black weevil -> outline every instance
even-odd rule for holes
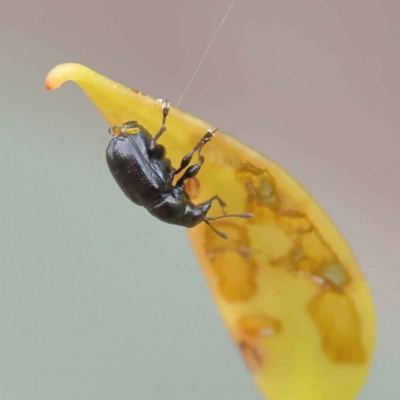
[[[192,202],[184,186],[184,181],[197,175],[204,161],[201,151],[204,145],[210,141],[217,129],[207,131],[196,145],[182,160],[179,169],[173,168],[169,159],[165,157],[166,153],[165,147],[156,142],[166,130],[165,122],[169,111],[169,102],[163,101],[162,113],[163,111],[162,125],[158,133],[154,137],[141,125],[134,121],[110,128],[109,132],[114,136],[108,146],[106,153],[106,157],[109,168],[114,178],[127,197],[135,203],[146,208],[151,214],[164,222],[191,228],[204,221],[220,236],[224,239],[228,238],[225,234],[216,230],[209,221],[227,217],[251,218],[253,214],[235,214],[227,215],[224,210],[225,204],[217,194],[207,201],[196,205]],[[224,215],[214,218],[206,216],[211,206],[213,200],[218,201],[222,209]],[[188,167],[195,152],[198,152],[198,163]],[[174,186],[173,181],[175,176],[183,171],[188,166]]]

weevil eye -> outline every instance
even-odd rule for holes
[[[155,158],[163,158],[166,154],[166,150],[164,146],[162,145],[157,144],[155,147],[149,150],[151,156]]]

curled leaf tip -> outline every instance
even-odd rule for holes
[[[63,83],[71,79],[72,76],[76,74],[79,69],[84,69],[86,68],[82,65],[74,63],[66,63],[64,64],[60,64],[53,68],[48,74],[45,81],[45,87],[47,90],[51,90],[59,88]]]
[[[88,76],[93,71],[83,65],[75,63],[66,63],[64,64],[60,64],[56,66],[48,73],[46,78],[45,85],[46,89],[49,90],[57,89],[64,83],[71,80],[78,81],[79,77]]]

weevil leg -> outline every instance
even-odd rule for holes
[[[192,150],[186,155],[182,158],[181,164],[179,168],[174,172],[174,176],[178,174],[189,165],[195,152],[197,151],[199,156],[199,160],[200,166],[204,161],[204,157],[202,162],[201,160],[201,155],[200,157],[201,150],[206,143],[210,141],[213,137],[218,128],[217,128],[213,130],[214,131],[209,130],[204,134],[200,140]],[[194,176],[196,175],[198,171],[195,174],[184,179],[184,180]],[[180,181],[183,177],[179,180]]]
[[[152,138],[150,146],[150,149],[152,149],[156,146],[156,142],[167,129],[165,125],[166,124],[166,120],[170,109],[170,103],[166,100],[162,100],[162,111],[163,115],[162,120],[162,124],[159,130],[156,135]]]
[[[183,186],[184,180],[192,178],[197,175],[200,170],[202,165],[204,162],[204,157],[200,155],[199,156],[199,161],[198,163],[187,168],[183,175],[179,178],[176,184],[176,186]]]

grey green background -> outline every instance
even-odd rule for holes
[[[54,92],[44,91],[44,78],[51,68],[61,62],[80,62],[116,80],[157,97],[177,102],[231,1],[172,0],[168,1],[48,1],[17,0],[0,5],[0,111],[1,121],[0,166],[0,398],[6,400],[158,400],[261,400],[220,319],[182,228],[164,225],[127,201],[109,175],[103,154],[109,139],[106,124],[80,90],[71,83]],[[400,3],[396,1],[268,1],[236,0],[234,7],[180,107],[212,123],[279,162],[305,185],[331,216],[350,243],[370,283],[378,312],[379,340],[371,375],[359,399],[366,400],[393,400],[399,398],[400,354],[400,281],[399,252],[400,56]]]

